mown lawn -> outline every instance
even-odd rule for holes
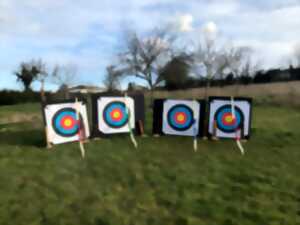
[[[156,224],[169,225],[203,225],[278,225],[300,225],[300,110],[273,106],[254,106],[253,137],[245,146],[247,153],[242,157],[233,141],[200,141],[197,154],[193,151],[191,138],[171,137],[154,138],[150,136],[151,118],[150,113],[147,119],[149,137],[137,139],[140,146],[138,150],[134,149],[128,137],[117,137],[92,141],[86,145],[87,153],[86,159],[82,161],[77,143],[58,146],[51,151],[44,149],[44,134],[40,117],[35,116],[25,122],[10,119],[14,114],[39,115],[39,105],[28,104],[0,108],[0,224],[31,225],[35,224],[56,225],[62,224],[129,225],[152,225]]]

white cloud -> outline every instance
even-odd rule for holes
[[[206,35],[211,36],[215,36],[217,34],[218,30],[217,26],[214,22],[210,21],[211,22],[206,23],[203,28],[203,30],[205,34]]]
[[[188,32],[193,30],[193,16],[190,14],[187,14],[180,16],[178,20],[179,20],[179,30],[182,32]]]

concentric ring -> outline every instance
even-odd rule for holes
[[[52,120],[52,126],[55,132],[59,135],[63,137],[71,137],[78,134],[79,128],[75,109],[71,108],[63,108],[56,112]]]
[[[103,118],[105,122],[109,127],[114,128],[120,128],[124,126],[128,123],[128,115],[126,111],[126,107],[125,103],[118,101],[113,101],[106,106],[103,111]]]
[[[226,133],[231,133],[236,132],[240,127],[241,129],[244,120],[244,116],[242,111],[239,107],[235,106],[234,108],[235,112],[234,111],[235,118],[232,117],[232,105],[231,107],[230,103],[219,108],[216,112],[214,118],[216,122],[217,126],[218,129]]]
[[[174,130],[179,131],[185,131],[191,128],[194,122],[194,114],[191,108],[183,104],[177,104],[179,105],[175,105],[169,109],[167,116],[168,123]]]

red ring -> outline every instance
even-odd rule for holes
[[[63,128],[67,130],[73,129],[73,128],[76,124],[77,123],[75,119],[71,116],[66,116],[61,119],[61,123],[60,123],[62,127]],[[71,121],[71,125],[69,126],[67,126],[63,123],[67,120],[70,120]]]
[[[121,120],[122,120],[123,116],[123,114],[121,110],[119,109],[115,109],[111,111],[110,114],[112,120],[118,122]],[[114,118],[114,113],[119,113],[119,117],[118,118]]]
[[[226,117],[230,116],[231,117],[232,117],[232,113],[231,112],[229,113],[224,113],[222,117],[222,123],[227,126],[232,126],[236,124],[236,119],[235,118],[230,122],[226,121]]]
[[[185,113],[181,112],[177,112],[176,114],[175,112],[175,119],[176,123],[181,124],[185,124],[186,122],[187,117]],[[178,118],[180,115],[184,117],[185,118],[181,121],[178,120]]]

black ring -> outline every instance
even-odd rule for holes
[[[174,130],[181,131],[185,131],[191,128],[194,123],[194,114],[192,110],[187,106],[183,104],[177,104],[179,105],[174,105],[174,106],[170,108],[167,115],[168,123]],[[189,124],[188,124],[182,128],[177,127],[174,125],[173,125],[171,116],[172,112],[177,108],[180,107],[184,108],[191,114],[192,118]]]
[[[240,116],[241,119],[239,124],[238,125],[235,130],[230,129],[232,130],[225,129],[221,126],[220,125],[218,120],[217,119],[218,116],[221,111],[225,109],[230,108],[230,110],[232,106],[230,104],[224,105],[221,107],[215,112],[214,119],[217,123],[215,124],[217,124],[217,128],[223,132],[226,133],[231,133],[236,132],[236,129],[241,128],[244,120],[244,116],[242,111],[238,106],[234,106],[234,110],[238,112]]]
[[[105,122],[109,127],[114,128],[120,128],[125,126],[128,122],[128,115],[125,121],[124,120],[123,124],[119,125],[114,125],[109,122],[105,115],[106,112],[108,108],[115,104],[120,104],[122,108],[123,106],[126,111],[126,106],[124,102],[118,101],[114,101],[106,105],[104,109],[103,110],[103,111],[102,115]],[[126,116],[125,114],[124,116]]]

